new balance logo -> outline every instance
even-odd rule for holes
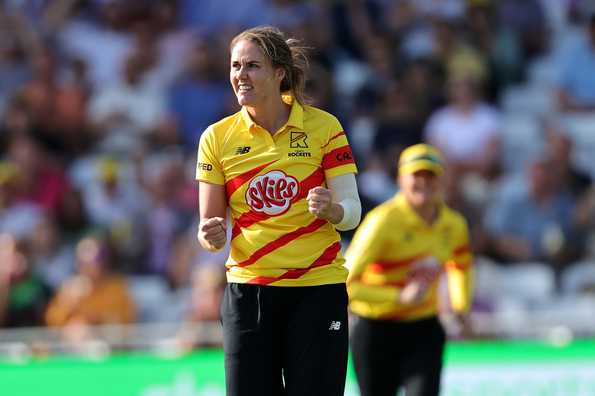
[[[330,323],[329,330],[337,331],[340,330],[341,324],[341,322],[339,321],[333,321]]]
[[[249,146],[238,146],[235,151],[235,155],[239,155],[248,153],[250,151],[251,147]]]

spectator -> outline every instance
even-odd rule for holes
[[[515,40],[521,51],[522,58],[524,65],[533,59],[544,53],[549,48],[549,36],[546,21],[546,14],[544,11],[544,6],[549,3],[538,0],[526,0],[521,2],[514,0],[501,0],[496,4],[498,20],[500,27],[509,31],[513,34]]]
[[[211,321],[215,321],[219,320],[219,309],[226,283],[225,276],[225,269],[222,263],[207,264],[196,268],[192,276],[192,293],[190,309],[187,315],[187,320],[192,322]]]
[[[495,108],[482,102],[479,96],[479,81],[467,78],[450,79],[448,86],[449,94],[449,101],[448,105],[436,111],[429,119],[424,134],[427,141],[441,149],[446,158],[452,173],[459,176],[471,173],[476,173],[486,178],[493,178],[499,169],[500,149],[500,114]]]
[[[42,218],[42,207],[31,202],[17,200],[18,186],[22,173],[14,163],[3,161],[0,164],[0,233],[9,233],[19,240],[31,236]]]
[[[487,85],[487,99],[493,101],[497,99],[502,90],[511,84],[521,82],[523,75],[524,60],[522,50],[515,34],[505,25],[499,25],[496,16],[497,5],[492,2],[476,2],[468,4],[466,19],[464,23],[466,28],[465,34],[469,40],[483,55],[486,61],[490,78]]]
[[[404,148],[414,144],[420,143],[422,138],[421,134],[423,114],[420,115],[422,106],[417,106],[412,100],[412,91],[404,80],[388,86],[384,94],[380,108],[380,113],[378,117],[379,123],[373,141],[373,146],[375,154],[379,155],[387,170],[391,170],[389,174],[393,175],[394,171],[394,158],[398,158],[401,152]]]
[[[79,59],[89,66],[89,77],[92,87],[98,89],[112,84],[118,80],[125,62],[133,47],[133,39],[127,28],[127,4],[122,0],[94,2],[96,6],[94,18],[85,18],[85,16],[93,15],[93,9],[81,7],[77,2],[69,1],[61,1],[62,6],[66,9],[54,23],[57,30],[57,42],[66,55],[72,59]]]
[[[89,110],[90,118],[98,132],[105,137],[104,143],[111,147],[130,152],[142,142],[149,141],[165,115],[165,99],[162,93],[152,88],[149,84],[145,84],[144,78],[148,69],[148,60],[140,51],[129,56],[124,63],[123,80],[97,88],[96,92],[91,99]]]
[[[63,238],[62,231],[53,217],[47,215],[42,217],[33,234],[30,242],[31,260],[35,274],[54,290],[57,290],[62,283],[74,272],[74,263],[75,261],[73,245],[68,244]]]
[[[16,239],[11,234],[0,234],[0,327],[26,327],[39,326],[43,324],[43,313],[51,292],[48,286],[38,277],[34,274],[24,242]]]
[[[224,263],[229,255],[229,248],[225,248],[219,252],[215,253],[210,252],[204,249],[200,244],[196,244],[196,228],[198,224],[196,223],[189,227],[186,231],[177,238],[172,250],[172,253],[169,258],[168,271],[168,278],[173,288],[180,288],[188,286],[192,277],[192,273],[196,267],[200,267],[214,263]],[[232,228],[228,223],[228,231]]]
[[[181,347],[186,350],[198,347],[213,346],[213,342],[203,341],[213,339],[208,337],[207,329],[195,325],[203,323],[212,323],[219,320],[219,311],[225,288],[225,272],[223,263],[218,263],[214,262],[205,265],[196,267],[192,274],[191,289],[191,294],[187,306],[187,310],[183,325],[177,336],[177,340]]]
[[[329,71],[335,68],[340,59],[341,51],[332,33],[333,25],[328,23],[330,17],[328,7],[319,3],[317,5],[319,9],[301,21],[290,29],[295,37],[300,37],[309,47],[309,53],[311,64],[316,67],[320,66]],[[331,77],[328,80],[329,85],[334,85]],[[316,74],[314,71],[310,77],[316,79]]]
[[[183,71],[185,64],[181,61],[192,49],[193,40],[194,36],[193,29],[182,29],[177,25],[178,19],[179,1],[162,0],[152,1],[150,12],[150,16],[145,23],[145,28],[151,32],[148,36],[155,48],[157,58],[155,68],[148,72],[148,79],[160,89],[166,90]]]
[[[125,279],[113,270],[112,252],[104,241],[97,237],[88,237],[81,240],[76,249],[76,256],[78,272],[65,282],[50,303],[46,315],[47,325],[54,327],[66,327],[73,325],[85,327],[90,332],[89,326],[111,324],[127,324],[135,321],[135,308]]]
[[[26,39],[30,35],[26,34],[26,29],[23,29],[26,25],[22,19],[17,16],[6,13],[0,5],[0,35],[1,39],[0,48],[0,118],[4,113],[12,96],[25,83],[31,78],[31,71],[30,58],[27,56],[31,49]]]
[[[60,156],[68,155],[72,151],[80,150],[84,140],[90,138],[86,133],[86,111],[87,99],[86,66],[80,62],[71,62],[70,67],[70,79],[66,81],[61,81],[59,62],[55,55],[49,48],[45,49],[33,57],[34,73],[33,79],[23,86],[21,94],[33,119],[35,135],[53,152]]]
[[[314,19],[317,15],[317,9],[318,5],[312,2],[307,2],[299,0],[268,0],[266,3],[266,8],[263,17],[263,23],[291,31],[300,25],[305,23],[310,20]]]
[[[19,168],[18,191],[18,200],[32,203],[51,213],[55,213],[69,187],[68,181],[61,166],[41,147],[39,143],[29,132],[11,135],[7,149],[7,157]]]
[[[125,260],[129,269],[134,269],[138,265],[135,261],[139,256],[144,246],[144,236],[142,227],[145,210],[147,206],[147,199],[143,190],[139,187],[134,178],[126,175],[125,170],[125,164],[111,158],[106,157],[97,162],[97,178],[95,182],[90,184],[83,193],[84,202],[91,224],[97,227],[108,230],[118,252]]]
[[[64,199],[58,209],[56,216],[56,221],[65,241],[70,244],[74,244],[90,231],[91,226],[89,222],[88,215],[84,206],[82,195],[80,191],[72,189],[65,194]]]
[[[14,95],[9,101],[6,106],[4,117],[0,119],[0,149],[2,153],[6,153],[6,147],[10,139],[14,135],[25,134],[31,132],[33,125],[33,119],[30,113],[30,111],[22,95]]]
[[[574,223],[580,232],[585,235],[589,235],[595,227],[595,186],[592,185],[585,193],[581,200],[579,202],[577,206],[573,217]]]
[[[421,15],[428,17],[438,17],[454,21],[459,19],[464,15],[465,9],[465,0],[416,0],[418,1],[411,2]]]
[[[393,83],[395,76],[395,68],[396,54],[394,50],[394,43],[391,38],[385,35],[371,35],[366,37],[364,55],[367,77],[366,84],[371,88],[379,92],[388,84]]]
[[[199,26],[204,29],[209,33],[216,33],[230,26],[241,29],[245,27],[258,25],[264,22],[262,16],[268,11],[267,0],[246,0],[239,2],[232,0],[221,0],[217,1],[205,0],[180,0],[179,15],[182,26],[194,27]],[[253,11],[258,9],[258,13]]]
[[[447,77],[451,80],[469,79],[478,83],[486,81],[489,79],[488,71],[486,61],[483,54],[463,40],[457,24],[450,20],[439,19],[434,23],[433,30],[435,45],[433,56],[445,66]]]
[[[178,205],[177,199],[180,191],[183,186],[183,169],[178,161],[174,158],[167,158],[158,163],[153,163],[150,167],[152,175],[149,176],[148,185],[149,201],[146,218],[147,236],[147,251],[146,266],[142,271],[166,276],[169,272],[168,264],[177,238],[191,223],[184,217]]]
[[[313,105],[315,105],[327,111],[332,111],[335,107],[335,93],[331,73],[319,63],[311,62],[310,66],[311,74],[306,82],[306,94],[310,99]]]
[[[595,73],[592,72],[595,70],[595,13],[590,18],[589,22],[587,26],[584,39],[572,48],[561,58],[558,99],[560,110],[567,112],[593,112],[595,109]]]
[[[581,237],[577,235],[572,223],[573,216],[576,206],[576,200],[567,189],[560,190],[551,176],[555,171],[556,163],[548,156],[544,156],[531,164],[527,172],[527,190],[513,196],[504,196],[487,209],[486,218],[486,229],[490,237],[492,253],[497,258],[506,262],[525,261],[544,261],[558,267],[577,257],[581,252]]]
[[[556,182],[561,190],[567,190],[575,197],[579,199],[583,196],[592,184],[592,179],[590,175],[582,170],[577,168],[572,159],[574,144],[572,138],[567,134],[556,124],[550,123],[545,125],[545,129],[547,149],[553,160],[556,165],[551,176]]]
[[[447,171],[443,182],[444,186],[444,200],[450,207],[463,215],[468,224],[471,249],[476,255],[481,255],[485,254],[488,247],[488,239],[483,222],[486,203],[483,198],[478,199],[470,194],[455,177],[457,176]],[[478,186],[482,189],[481,194],[485,193],[484,188],[489,187],[480,182]]]
[[[192,49],[187,58],[187,68],[185,73],[173,86],[169,94],[169,101],[170,111],[178,126],[179,134],[186,150],[191,151],[195,150],[201,132],[210,124],[223,116],[227,111],[230,99],[227,78],[222,75],[220,66],[217,62],[221,57],[216,40],[197,36]]]

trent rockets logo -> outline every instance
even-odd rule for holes
[[[291,132],[290,137],[290,148],[298,148],[302,149],[304,148],[308,148],[308,146],[306,142],[307,136],[305,132]]]
[[[290,206],[292,199],[299,193],[299,183],[294,177],[290,176],[279,170],[273,170],[263,175],[253,178],[250,183],[246,192],[246,201],[253,211],[258,212],[263,212],[269,215],[279,215],[287,211]]]

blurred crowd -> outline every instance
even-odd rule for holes
[[[194,174],[198,138],[207,125],[239,109],[228,82],[228,42],[245,27],[266,24],[276,25],[311,48],[307,94],[313,104],[338,116],[350,139],[359,167],[358,184],[365,211],[395,195],[396,157],[405,146],[426,140],[443,150],[449,165],[446,202],[466,215],[471,228],[473,249],[477,256],[476,311],[494,311],[508,307],[570,306],[595,292],[595,189],[592,180],[595,172],[595,2],[585,0],[142,0],[0,0],[0,307],[0,327],[47,326],[64,327],[73,338],[84,337],[92,325],[143,322],[193,322],[216,319],[224,281],[225,252],[215,255],[202,251],[196,240],[198,194]]]

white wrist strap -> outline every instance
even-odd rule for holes
[[[343,207],[343,216],[342,220],[338,223],[333,225],[335,228],[341,231],[349,230],[355,228],[359,224],[361,216],[361,205],[359,201],[352,198],[347,198],[337,203]]]
[[[331,178],[327,181],[327,185],[332,193],[334,202],[342,206],[343,210],[343,216],[340,222],[334,225],[335,228],[341,231],[349,230],[354,228],[359,224],[361,216],[361,204],[359,198],[355,176],[353,173],[351,173]]]

